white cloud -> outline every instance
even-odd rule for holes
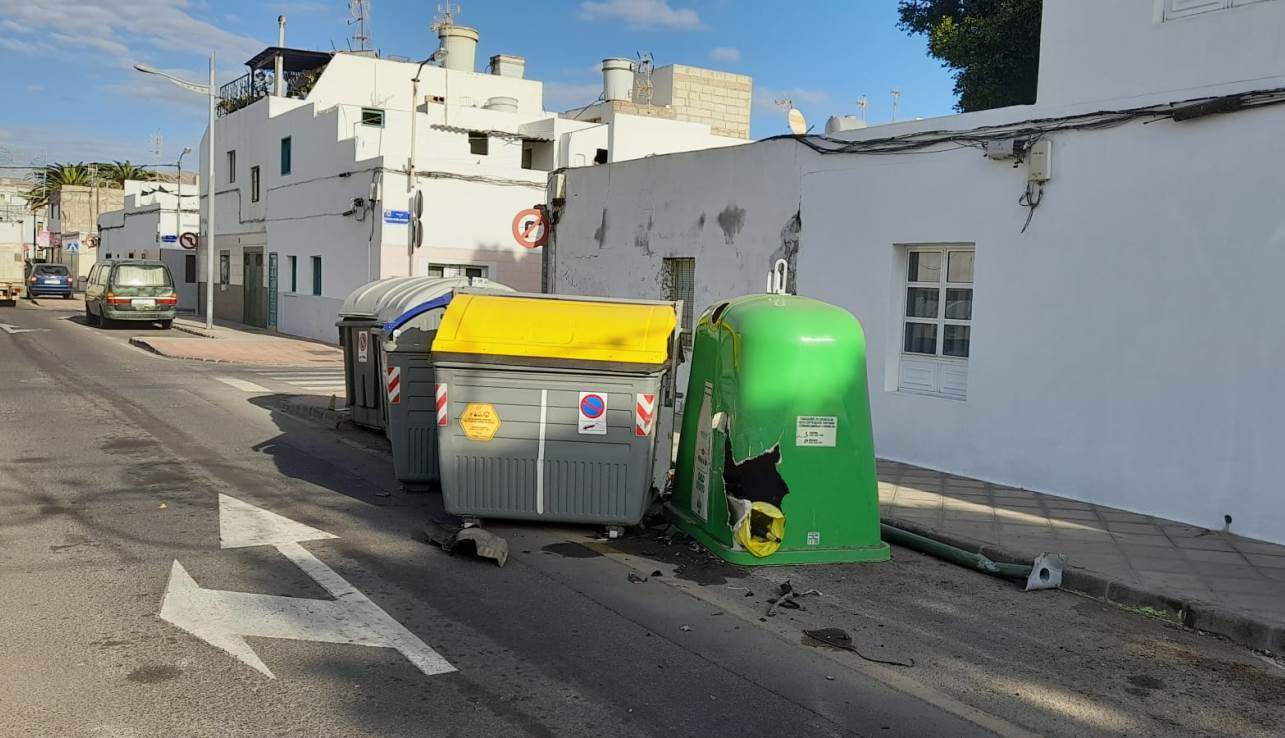
[[[778,109],[774,101],[780,99],[789,99],[797,108],[814,107],[820,107],[830,104],[828,93],[820,90],[799,88],[780,88],[761,86],[754,86],[752,95],[754,107],[761,110],[773,110]]]
[[[715,47],[709,53],[710,60],[721,62],[737,63],[741,61],[741,53],[739,49],[734,47]]]
[[[584,20],[616,20],[623,21],[627,28],[635,30],[652,29],[685,30],[698,30],[703,28],[699,16],[695,10],[688,8],[673,8],[667,0],[605,0],[601,2],[581,2],[580,7],[580,18]]]
[[[39,84],[31,84],[26,87],[26,91],[30,93],[39,93],[45,90],[44,86]]]
[[[543,86],[544,90],[544,107],[548,110],[562,111],[582,107],[592,103],[600,97],[603,91],[602,84],[581,83],[545,82]]]
[[[187,10],[194,5],[186,0],[97,0],[93,3],[78,3],[75,8],[69,8],[65,0],[0,0],[0,22],[5,30],[18,35],[0,39],[6,49],[35,54],[46,54],[52,40],[67,44],[67,48],[90,47],[97,53],[91,58],[86,56],[86,63],[108,62],[125,69],[159,51],[196,53],[205,54],[208,48],[238,63],[262,49],[265,44],[253,38],[227,31],[192,16]]]

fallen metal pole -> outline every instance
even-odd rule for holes
[[[1006,578],[1021,579],[1029,579],[1033,565],[996,562],[982,554],[970,552],[952,545],[887,524],[882,522],[881,529],[882,537],[884,541],[916,550],[970,568],[989,574]]]

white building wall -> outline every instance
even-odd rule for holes
[[[362,283],[382,277],[427,273],[431,264],[485,266],[490,278],[518,289],[538,290],[541,283],[541,253],[521,246],[512,234],[515,217],[543,200],[548,170],[558,165],[592,164],[597,149],[609,147],[608,125],[560,118],[542,109],[542,84],[538,81],[423,67],[416,125],[416,172],[425,203],[423,248],[408,256],[409,226],[384,220],[388,211],[409,211],[412,191],[405,171],[410,159],[411,81],[418,65],[339,53],[327,66],[305,101],[267,97],[216,120],[217,217],[215,253],[229,255],[229,283],[216,291],[216,316],[242,321],[245,249],[263,248],[267,287],[269,254],[278,254],[278,330],[327,341],[335,340],[334,320],[344,298]],[[645,121],[625,121],[617,138],[618,158],[741,142],[710,135],[708,125],[668,121],[668,127]],[[284,136],[291,136],[292,170],[287,176],[280,172],[280,145]],[[493,96],[516,99],[516,112],[482,108]],[[469,139],[481,131],[489,135],[486,154],[472,152]],[[312,274],[315,255],[322,259],[321,295],[314,295]],[[382,125],[362,124],[363,107],[383,111]],[[251,170],[260,167],[260,201],[251,198]],[[237,151],[236,182],[228,181],[227,151]],[[522,168],[524,146],[535,146],[531,169]],[[290,290],[289,258],[295,257],[296,289]],[[368,200],[375,193],[374,204],[354,210],[354,198]]]
[[[901,156],[817,155],[788,140],[568,171],[566,204],[555,235],[554,286],[561,292],[656,297],[663,257],[691,250],[697,258],[697,304],[764,289],[766,266],[782,245],[784,220],[800,212],[797,291],[849,308],[865,325],[876,445],[879,456],[1211,527],[1254,537],[1285,543],[1285,504],[1278,490],[1285,473],[1285,404],[1272,392],[1285,352],[1276,309],[1279,277],[1285,267],[1285,216],[1276,204],[1285,152],[1275,143],[1285,123],[1285,105],[1182,122],[1134,122],[1106,130],[1051,133],[1053,177],[1025,235],[1024,167],[986,159],[975,147]],[[971,344],[964,400],[913,394],[898,390],[907,245],[966,244],[976,248]],[[1150,34],[1169,33],[1177,20],[1075,50],[1088,71],[1039,104],[868,129],[843,135],[858,140],[937,128],[966,129],[1100,107],[1095,101],[1137,90],[1169,100],[1199,97],[1211,88],[1177,89],[1183,78],[1154,72],[1126,88],[1089,57],[1123,47],[1152,48]],[[1235,8],[1184,20],[1192,28],[1209,19],[1208,38],[1194,32],[1183,43],[1248,59],[1280,54],[1279,44],[1242,52],[1222,24],[1237,17],[1241,36],[1262,47],[1255,23],[1273,20],[1284,1],[1264,0],[1259,8]],[[744,235],[724,244],[692,221],[731,202],[745,210]],[[1068,2],[1046,1],[1046,68],[1070,72],[1071,60],[1048,60],[1062,47],[1050,18],[1087,30]],[[1259,77],[1220,78],[1199,73],[1192,78],[1226,92],[1275,86]],[[1133,19],[1134,4],[1093,1],[1099,26]],[[1218,74],[1267,74],[1272,69],[1241,64]],[[1043,78],[1041,91],[1061,83]]]
[[[1285,85],[1285,53],[1280,40],[1285,34],[1285,3],[1280,0],[1068,0],[1044,0],[1043,9],[1038,95],[1041,108],[1056,108],[1106,102],[1159,102],[1217,92],[1241,81],[1258,79],[1261,88]]]

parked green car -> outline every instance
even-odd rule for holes
[[[90,271],[85,289],[85,315],[87,324],[107,326],[116,321],[158,322],[162,328],[169,329],[176,314],[177,297],[172,276],[167,266],[162,261],[128,259],[124,260],[112,260],[96,264]]]

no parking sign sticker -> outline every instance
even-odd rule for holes
[[[577,427],[579,434],[606,435],[607,431],[606,413],[607,405],[607,397],[606,393],[588,392],[581,392],[579,396],[578,412],[579,418]]]

